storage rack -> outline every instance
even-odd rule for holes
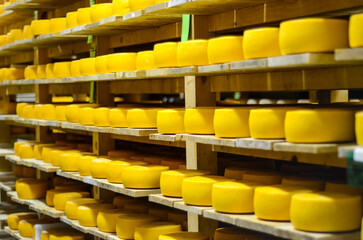
[[[348,102],[348,91],[363,88],[361,77],[363,72],[363,48],[357,49],[338,49],[335,53],[313,54],[303,54],[196,67],[171,68],[103,74],[83,77],[5,81],[0,83],[1,93],[5,101],[9,101],[9,96],[21,93],[36,93],[36,103],[44,104],[51,102],[50,94],[90,94],[90,84],[96,83],[96,102],[109,107],[114,106],[113,95],[124,94],[127,99],[138,102],[143,94],[185,94],[185,108],[216,105],[219,94],[223,92],[280,92],[309,91],[310,99],[320,104],[330,104],[336,102]],[[99,55],[111,53],[118,48],[142,48],[153,43],[180,39],[182,14],[191,14],[190,39],[208,38],[228,33],[242,34],[243,29],[258,26],[275,25],[284,20],[310,16],[343,17],[362,11],[363,1],[298,0],[294,1],[278,0],[229,0],[225,1],[209,0],[172,0],[121,16],[114,16],[103,19],[99,22],[68,29],[58,34],[40,35],[28,40],[22,40],[0,47],[0,66],[9,66],[13,64],[44,64],[56,59],[70,59],[71,55],[86,55],[94,45]],[[279,140],[258,140],[250,138],[223,139],[212,136],[204,136],[185,134],[168,135],[158,134],[156,129],[138,129],[93,127],[57,121],[32,120],[20,118],[15,115],[1,115],[0,119],[4,124],[34,127],[37,141],[49,141],[48,129],[60,129],[66,132],[91,135],[95,154],[102,155],[115,147],[114,140],[121,140],[174,147],[185,148],[188,169],[203,169],[217,173],[217,152],[342,168],[346,167],[346,156],[356,148],[356,143],[333,144],[294,144]],[[134,190],[123,188],[122,184],[111,184],[104,180],[97,180],[74,173],[63,172],[55,167],[37,160],[19,158],[9,154],[6,159],[13,163],[37,168],[38,175],[54,174],[84,182],[93,186],[93,190],[96,198],[101,198],[105,190],[134,197],[148,197],[149,201],[187,211],[189,231],[212,232],[217,226],[219,221],[289,239],[359,239],[360,231],[333,234],[311,233],[295,230],[290,223],[271,222],[259,220],[252,214],[246,215],[218,214],[211,208],[186,206],[181,199],[163,197],[158,190]],[[4,34],[12,28],[30,23],[34,10],[38,10],[38,16],[59,17],[80,7],[90,6],[88,1],[18,0],[6,8],[6,12],[0,15],[0,26]],[[86,228],[64,217],[64,213],[46,205],[43,201],[24,201],[18,198],[15,192],[8,191],[8,196],[15,202],[28,205],[35,211],[58,218],[79,230],[103,239],[118,240],[115,235],[103,233],[94,228]],[[94,35],[92,44],[87,44],[88,35]],[[95,3],[109,2],[100,0]]]

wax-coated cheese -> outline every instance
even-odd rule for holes
[[[53,166],[60,166],[60,163],[61,155],[65,153],[77,153],[80,151],[76,150],[72,150],[68,147],[60,147],[60,148],[52,150],[50,153],[51,155],[51,162]]]
[[[46,77],[46,65],[38,65],[37,70],[37,77],[40,79],[45,79]]]
[[[157,128],[159,133],[168,134],[184,133],[185,132],[184,125],[184,116],[185,110],[183,109],[164,109],[166,110],[161,110],[157,112]]]
[[[34,225],[39,224],[43,224],[50,223],[46,220],[32,219],[23,219],[25,220],[21,220],[18,225],[19,234],[23,237],[27,237],[32,238],[33,236],[33,231]]]
[[[80,60],[76,60],[71,62],[71,68],[70,66],[71,72],[71,76],[73,77],[77,77],[81,76],[80,67]]]
[[[72,192],[78,191],[81,190],[81,187],[73,186],[68,187],[70,188],[64,189],[52,189],[47,191],[46,196],[46,204],[49,206],[54,206],[54,198],[55,194],[61,193]]]
[[[198,232],[176,232],[178,233],[174,233],[159,235],[159,236],[158,240],[209,240],[209,236],[206,235]]]
[[[11,42],[17,41],[18,40],[22,40],[23,38],[23,30],[21,29],[14,29],[10,30],[10,38]]]
[[[362,212],[361,196],[340,193],[324,192],[320,192],[318,193],[306,193],[296,194],[292,196],[290,213],[291,221],[294,227],[299,230],[315,232],[332,232],[349,231],[359,229],[361,224]]]
[[[90,166],[93,159],[94,160],[98,158],[95,156],[83,156],[81,157],[80,157],[78,162],[77,163],[77,169],[80,175],[83,176],[91,176]]]
[[[102,55],[104,56],[100,56],[96,57],[95,66],[97,74],[103,74],[108,73],[107,64],[107,55]]]
[[[358,145],[363,146],[363,112],[361,111],[362,112],[357,112],[355,115],[355,133]]]
[[[155,0],[129,0],[129,7],[131,12],[137,11],[139,10],[143,10],[147,7],[155,4]]]
[[[67,22],[65,17],[63,18],[54,18],[50,19],[50,33],[58,33],[66,29],[67,29]]]
[[[33,36],[44,34],[46,34],[50,33],[50,20],[44,19],[42,20],[33,20],[31,23],[31,31]]]
[[[62,230],[64,231],[59,230],[57,231],[52,231],[49,235],[49,239],[47,240],[84,240],[85,238],[85,234],[81,233],[77,231],[74,231],[70,229],[65,230],[67,231]]]
[[[18,225],[21,220],[30,219],[37,219],[38,216],[37,215],[35,212],[22,212],[18,213],[13,213],[8,215],[7,222],[10,229],[14,230],[18,230]]]
[[[85,59],[81,59],[79,63],[80,72],[81,76],[96,75],[97,73],[95,65],[96,63],[96,58],[83,58]]]
[[[289,111],[286,113],[285,126],[286,141],[300,143],[313,143],[336,142],[352,141],[354,138],[354,112],[347,110],[323,109],[313,109],[309,110],[301,110]]]
[[[41,117],[43,120],[56,120],[56,114],[55,105],[51,104],[44,104],[42,108],[42,112]]]
[[[77,26],[78,26],[77,17],[77,12],[68,12],[66,15],[66,21],[68,30],[69,28],[73,28]]]
[[[154,52],[152,51],[143,51],[137,53],[136,64],[137,71],[138,70],[146,70],[155,69],[156,67],[154,61]]]
[[[266,185],[273,185],[280,184],[282,180],[282,175],[276,172],[270,172],[254,171],[250,171],[243,174],[243,181],[252,181],[262,183]]]
[[[59,121],[64,121],[68,120],[66,118],[65,112],[66,106],[56,106],[56,120]]]
[[[214,240],[242,240],[246,239],[246,235],[246,230],[240,228],[234,227],[225,227],[221,228],[215,229]],[[251,239],[252,238],[247,238],[247,239]]]
[[[73,152],[67,152],[69,153],[64,153],[60,155],[59,165],[62,171],[65,171],[74,172],[78,171],[78,162],[80,158],[82,155],[81,153]]]
[[[47,182],[41,180],[30,178],[22,178],[16,181],[16,191],[20,199],[40,199],[45,198],[47,189]]]
[[[24,166],[23,169],[23,177],[26,178],[35,178],[36,176],[36,170],[35,168],[29,167]]]
[[[169,170],[169,167],[165,166],[151,165],[148,165],[144,166],[129,166],[122,169],[122,180],[124,187],[129,188],[146,188],[144,189],[153,188],[159,188],[160,186],[160,177],[162,172],[165,171]],[[142,178],[139,177],[142,176]]]
[[[70,66],[70,62],[55,62],[54,65],[53,72],[56,77],[59,78],[71,77]]]
[[[116,230],[117,236],[121,239],[134,239],[135,228],[140,225],[151,222],[157,221],[160,219],[157,217],[152,215],[146,214],[124,214],[120,216],[119,216],[117,220],[116,221]]]
[[[30,119],[34,119],[35,117],[34,109],[34,105],[27,105],[25,106],[24,107],[22,113],[24,118]]]
[[[95,178],[107,178],[107,163],[111,162],[111,160],[103,158],[98,158],[93,160],[92,159],[90,166],[90,172],[92,177]]]
[[[93,125],[94,123],[94,113],[95,109],[90,107],[81,107],[83,108],[79,108],[79,116],[78,120],[79,124],[86,125]]]
[[[23,28],[23,39],[29,39],[33,37],[33,35],[31,30],[31,26],[29,25],[25,25]]]
[[[112,1],[113,7],[113,15],[123,15],[130,12],[129,5],[129,1],[127,0],[114,0]]]
[[[250,137],[249,124],[249,114],[250,110],[247,108],[221,108],[215,110],[214,117],[214,130],[217,137],[233,138],[240,137]]]
[[[229,179],[220,176],[208,175],[203,176],[199,176],[189,177],[184,179],[182,185],[182,197],[185,203],[187,204],[201,206],[212,206],[212,190],[213,184],[219,182],[228,181]]]
[[[243,37],[239,36],[222,36],[224,37],[219,37],[210,39],[208,42],[208,60],[209,64],[217,64],[230,62],[235,61],[239,61],[244,59],[243,52],[242,41],[243,43]]]
[[[66,106],[65,111],[65,116],[67,121],[70,122],[77,123],[79,120],[79,105],[73,104]]]
[[[199,134],[214,134],[214,127],[213,123],[215,108],[201,107],[197,108],[187,109],[185,110],[184,123],[185,131],[186,133]]]
[[[91,18],[91,8],[89,7],[85,8],[79,8],[77,11],[77,25],[83,25],[90,24],[92,23]]]
[[[96,108],[94,111],[93,116],[94,126],[103,127],[108,127],[110,126],[109,119],[109,113],[110,109],[105,107],[100,107],[102,108]]]
[[[212,193],[212,205],[216,212],[233,213],[254,213],[254,203],[253,205],[255,188],[262,185],[261,183],[251,182],[241,182],[228,181],[224,182],[218,182],[213,184]]]
[[[43,162],[50,163],[52,163],[52,155],[51,153],[56,150],[61,150],[68,149],[64,146],[58,146],[60,145],[56,146],[58,145],[54,146],[43,146],[42,151],[42,158]]]
[[[34,119],[41,119],[42,111],[43,111],[42,109],[43,105],[41,104],[35,104],[34,107]]]
[[[119,195],[121,196],[117,196],[113,198],[113,206],[114,204],[117,208],[122,209],[124,208],[126,204],[131,203],[136,201],[135,198],[129,197],[125,195]]]
[[[19,147],[24,144],[30,144],[35,142],[32,141],[29,141],[25,142],[14,142],[14,151],[15,155],[19,156]]]
[[[37,79],[37,66],[35,65],[33,66],[27,66],[24,70],[24,75],[25,79]]]
[[[67,201],[76,199],[89,197],[91,195],[87,192],[67,192],[63,193],[56,193],[54,196],[54,201],[53,199],[55,209],[58,210],[64,211],[65,207]]]
[[[16,110],[16,114],[20,117],[24,117],[23,115],[23,111],[25,106],[30,105],[27,103],[17,103]]]
[[[194,66],[207,65],[208,63],[208,41],[206,40],[191,40],[183,42],[179,42],[177,48],[177,59],[178,65],[179,67],[190,66]]]
[[[77,209],[77,218],[78,220],[80,225],[90,227],[96,227],[97,225],[97,216],[100,211],[106,209],[111,209],[115,208],[115,206],[111,204],[105,203],[90,203],[88,204],[80,205]]]
[[[133,53],[129,52],[130,53],[116,53],[107,55],[107,66],[108,72],[121,72],[132,71],[136,70],[136,59],[137,53]]]
[[[76,220],[77,218],[77,213],[78,207],[85,204],[94,203],[98,203],[101,201],[96,199],[90,198],[80,198],[78,199],[70,200],[66,202],[65,209],[65,213],[68,219]]]
[[[363,14],[361,13],[357,14],[354,14],[350,16],[349,23],[349,46],[352,48],[363,47],[363,31],[361,27],[363,22]]]
[[[23,144],[19,146],[18,151],[18,156],[22,159],[30,159],[34,158],[34,153],[33,148],[34,150],[34,144]]]
[[[108,181],[112,183],[122,183],[122,169],[127,166],[131,166],[129,162],[121,161],[111,161],[107,163],[106,170],[106,176]]]
[[[164,43],[154,44],[154,61],[155,65],[157,68],[170,67],[176,67],[178,66],[177,57],[177,47],[178,43],[174,42],[168,42]]]
[[[156,108],[146,108],[142,109],[129,109],[127,112],[127,126],[130,128],[156,128],[157,126],[157,112],[162,109]]]
[[[259,139],[274,139],[285,138],[285,131],[284,129],[285,117],[287,109],[285,108],[270,108],[266,109],[265,108],[261,109],[253,109],[250,111],[249,122],[249,126],[251,137]]]
[[[97,226],[101,232],[116,232],[116,222],[119,216],[132,213],[132,211],[126,210],[116,209],[118,210],[112,209],[107,209],[103,210],[100,210],[97,216]]]
[[[321,191],[325,189],[325,182],[321,180],[315,179],[311,179],[304,177],[289,176],[287,177],[283,177],[281,184],[284,185],[302,186]]]
[[[111,16],[112,16],[113,8],[113,7],[112,3],[105,3],[101,4],[95,4],[91,6],[90,15],[90,16],[92,23],[98,22],[99,21],[104,18]]]
[[[178,232],[182,232],[181,225],[170,222],[149,222],[151,223],[147,223],[137,226],[135,229],[135,240],[158,240],[160,235]]]
[[[127,108],[111,108],[109,112],[109,119],[110,127],[116,127],[123,128],[127,127]]]
[[[14,176],[17,177],[23,177],[23,167],[24,166],[20,165],[13,164],[12,167],[12,171]]]
[[[348,21],[341,19],[308,18],[304,19],[292,20],[285,21],[280,24],[280,33],[279,40],[281,51],[283,55],[303,53],[320,52],[331,52],[336,49],[348,47]]]
[[[54,73],[54,64],[50,63],[46,65],[46,78],[49,79],[56,78],[55,74]]]
[[[161,193],[165,196],[174,197],[182,197],[182,184],[184,179],[188,177],[196,176],[200,176],[208,174],[210,174],[210,172],[201,170],[171,170],[169,171],[165,171],[161,173],[160,182]]]

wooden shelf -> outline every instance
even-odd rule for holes
[[[17,116],[16,114],[0,114],[0,121],[13,121]]]
[[[27,238],[29,237],[22,237],[17,230],[12,230],[7,226],[5,226],[4,229],[5,232],[8,233],[8,234],[16,239],[21,240],[32,240],[32,238],[31,237]]]
[[[361,63],[363,60],[363,48],[348,48],[346,49],[339,49],[335,50],[335,60],[338,61],[358,61]]]
[[[67,0],[63,1],[43,0],[17,0],[9,5],[9,6],[2,8],[5,10],[36,10],[41,9],[45,10],[50,9],[54,9],[58,7],[58,6],[65,5],[71,3],[71,2]]]
[[[59,167],[54,166],[50,163],[46,163],[41,160],[31,159],[22,159],[19,157],[15,155],[7,155],[5,158],[11,162],[16,164],[25,166],[29,167],[33,167],[38,169],[44,172],[49,172],[47,173],[53,172],[57,172],[59,169]]]
[[[29,11],[18,11],[8,10],[1,14],[0,15],[0,26],[8,23],[14,21],[20,21],[18,20],[29,18],[33,16],[33,13]]]
[[[149,199],[150,202],[152,202],[156,203],[170,207],[175,207],[175,203],[177,202],[181,202],[183,201],[182,198],[178,198],[166,197],[161,194],[150,194],[148,199]]]

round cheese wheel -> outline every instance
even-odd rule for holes
[[[66,106],[56,106],[56,120],[59,121],[67,121],[65,113]]]
[[[353,111],[329,109],[313,109],[309,110],[301,110],[289,111],[286,113],[285,126],[286,141],[300,143],[312,143],[335,142],[353,141],[354,137],[354,115]]]
[[[33,36],[31,29],[31,26],[29,25],[25,25],[23,28],[23,39],[31,39]]]
[[[147,7],[155,4],[155,0],[129,0],[129,7],[131,12],[137,11],[139,10],[143,10]]]
[[[96,63],[96,58],[84,58],[79,61],[79,65],[80,71],[81,76],[96,75],[97,73],[95,65]]]
[[[117,208],[122,209],[124,208],[126,204],[133,202],[137,201],[135,200],[137,199],[123,195],[119,195],[121,196],[117,196],[113,198],[113,206],[114,204]]]
[[[91,162],[98,158],[95,156],[83,156],[81,157],[80,157],[78,162],[77,163],[77,169],[80,175],[83,176],[91,176],[91,172],[90,168]]]
[[[93,125],[94,123],[94,113],[95,109],[90,107],[83,107],[79,108],[79,117],[78,122],[83,125]]]
[[[57,79],[58,78],[62,78],[71,77],[70,66],[70,62],[55,62],[54,65],[53,72]]]
[[[315,232],[335,232],[356,230],[360,228],[362,211],[361,196],[340,193],[324,192],[317,193],[306,193],[296,194],[292,196],[290,212],[291,221],[294,227],[299,230]]]
[[[69,219],[76,220],[77,218],[77,213],[78,207],[85,204],[96,203],[100,203],[100,201],[96,199],[90,198],[77,198],[79,199],[70,200],[66,202],[65,209],[64,208],[66,216]]]
[[[351,48],[362,47],[363,47],[363,32],[360,26],[363,22],[363,14],[361,13],[357,14],[354,14],[350,16],[349,23],[349,45]]]
[[[77,218],[79,222],[80,225],[90,227],[96,227],[97,225],[97,216],[100,211],[106,209],[111,209],[115,208],[115,206],[111,204],[105,203],[87,203],[89,204],[80,205],[77,209]]]
[[[17,177],[23,177],[23,166],[14,164],[12,166],[12,171],[14,176]]]
[[[228,181],[229,179],[220,176],[208,175],[203,176],[199,176],[189,177],[184,179],[182,185],[182,197],[185,203],[187,204],[201,206],[212,206],[212,188],[214,183],[225,181]]]
[[[49,206],[54,206],[54,198],[55,194],[62,193],[77,191],[81,190],[81,187],[73,186],[68,187],[70,188],[64,189],[52,189],[47,191],[46,196],[46,204]]]
[[[165,171],[169,170],[169,167],[165,166],[153,165],[146,165],[144,166],[132,166],[124,167],[121,174],[122,176],[122,180],[124,187],[129,188],[140,188],[144,189],[155,188],[160,188],[160,177],[162,172]],[[139,176],[143,176],[141,180]]]
[[[68,12],[66,15],[66,20],[67,28],[70,29],[68,28],[73,28],[77,26],[78,26],[78,19],[77,21],[78,16],[77,12]]]
[[[42,106],[42,110],[41,119],[46,120],[56,120],[56,114],[55,105],[51,104],[46,104]]]
[[[31,167],[28,167],[24,166],[23,169],[23,174],[22,174],[24,178],[35,178],[36,176],[36,169]]]
[[[137,53],[133,53],[129,52],[131,53],[116,53],[107,55],[107,66],[108,72],[118,72],[135,71],[136,69],[136,59]]]
[[[221,228],[215,229],[214,240],[226,240],[224,239],[233,240],[239,240],[246,239],[246,230],[240,228],[234,227],[225,227]],[[250,239],[249,237],[248,239]]]
[[[35,142],[32,141],[28,141],[24,142],[14,142],[14,151],[15,155],[19,156],[19,147],[24,144],[30,144]]]
[[[10,38],[11,42],[17,41],[18,40],[22,40],[23,38],[23,30],[21,29],[14,29],[10,30]]]
[[[341,19],[308,18],[304,19],[292,20],[285,21],[280,24],[280,35],[279,40],[281,51],[283,55],[303,53],[320,52],[331,52],[339,48],[346,48],[349,46],[348,41],[348,21]]]
[[[18,147],[18,156],[22,159],[33,159],[34,157],[34,153],[33,148],[34,150],[34,144],[30,144],[32,143],[28,144],[23,144]]]
[[[112,161],[105,163],[107,164],[106,169],[106,175],[108,182],[115,183],[122,183],[122,169],[127,166],[130,166],[130,163],[125,161]]]
[[[59,161],[59,165],[62,171],[67,171],[74,172],[78,171],[78,160],[79,162],[80,158],[82,155],[81,153],[73,152],[67,152],[69,153],[64,153],[60,155]]]
[[[90,15],[91,20],[93,24],[94,23],[99,21],[102,19],[113,15],[113,7],[112,3],[105,3],[101,4],[96,4],[91,6]]]
[[[37,66],[35,65],[33,66],[27,66],[24,70],[24,75],[25,79],[37,79]]]
[[[23,115],[23,111],[25,106],[30,105],[27,103],[18,103],[16,106],[16,114],[20,117],[24,117]]]
[[[37,213],[33,212],[21,212],[19,213],[13,213],[8,215],[7,222],[10,229],[14,230],[18,230],[18,225],[21,220],[30,219],[37,219]]]
[[[116,127],[123,128],[127,127],[127,108],[111,108],[109,112],[109,119],[110,127]]]
[[[243,181],[250,181],[262,183],[266,185],[273,185],[280,184],[282,180],[282,175],[276,172],[271,172],[253,171],[248,171],[250,172],[245,172],[243,175]]]
[[[183,42],[179,42],[177,46],[177,59],[178,65],[179,67],[188,66],[193,66],[208,65],[208,40],[191,40]]]
[[[248,126],[249,119],[249,115],[250,109],[244,108],[222,108],[220,109],[216,109],[214,115],[214,127],[215,135],[218,137],[232,138],[239,137],[250,137],[249,124]]]
[[[77,123],[79,120],[79,105],[72,104],[67,106],[66,105],[65,112],[65,116],[67,121],[70,122]]]
[[[50,19],[50,33],[58,33],[66,29],[67,29],[67,22],[65,17],[63,18],[54,18]]]
[[[155,69],[156,67],[154,61],[154,51],[142,51],[137,53],[136,62],[136,69],[139,70],[146,70]]]
[[[122,214],[117,218],[116,223],[116,230],[117,236],[121,239],[134,239],[134,235],[136,227],[143,224],[151,222],[157,221],[160,219],[157,217],[152,215],[146,214]]]
[[[254,213],[254,198],[255,188],[262,185],[261,183],[251,182],[239,182],[227,181],[225,182],[218,182],[213,184],[212,191],[212,205],[216,212],[232,213]]]
[[[50,152],[51,156],[51,162],[53,166],[60,166],[61,156],[62,154],[67,153],[79,153],[79,151],[77,150],[72,150],[68,147],[65,147],[61,148],[55,149]]]
[[[171,170],[169,171],[165,171],[161,173],[160,182],[161,193],[165,196],[174,197],[182,197],[182,184],[184,179],[188,177],[196,176],[200,176],[210,174],[210,172],[209,171],[197,170]]]
[[[93,160],[92,159],[90,166],[90,172],[92,177],[95,178],[107,178],[107,163],[111,162],[111,160],[104,158],[97,158]]]
[[[260,109],[253,109],[250,111],[249,122],[249,126],[251,137],[259,139],[274,139],[285,138],[285,133],[284,129],[285,117],[287,109],[285,108],[269,108],[267,109],[264,108]]]
[[[81,198],[85,198],[90,196],[89,192],[63,192],[65,193],[59,192],[61,193],[56,193],[55,192],[53,201],[54,203],[54,208],[57,210],[63,211],[65,210],[65,206],[67,201]]]
[[[110,126],[109,119],[109,113],[110,109],[105,107],[100,107],[102,108],[95,108],[93,116],[94,126],[103,127],[108,127]]]
[[[59,149],[63,149],[66,147],[57,145],[53,146],[51,145],[49,146],[43,146],[42,151],[42,158],[43,162],[50,163],[52,163],[52,157],[51,152],[54,150]]]
[[[24,118],[29,119],[34,119],[35,117],[34,109],[34,105],[27,105],[23,107],[23,109],[22,114]]]
[[[105,210],[100,210],[97,216],[97,226],[101,232],[116,232],[116,222],[119,216],[132,213],[132,211],[119,209],[115,210],[116,209],[103,209]]]
[[[41,180],[30,178],[22,178],[16,181],[16,191],[20,199],[41,199],[45,198],[47,189],[48,187],[47,182]]]
[[[80,60],[76,60],[71,62],[71,68],[70,66],[71,72],[71,77],[77,77],[81,76],[80,67]]]
[[[15,68],[9,68],[5,70],[8,70],[4,73],[6,74],[5,76],[6,80],[13,80],[24,79],[24,69],[22,68],[17,68],[13,67]]]
[[[169,222],[149,222],[151,223],[147,223],[137,226],[135,229],[135,240],[158,240],[160,235],[178,232],[182,231],[181,225],[175,223]]]
[[[46,77],[46,65],[38,65],[37,68],[37,77],[40,79],[45,79]]]
[[[177,47],[178,43],[174,42],[168,42],[164,43],[154,44],[154,61],[155,65],[157,68],[170,67],[176,67],[178,66],[177,57]]]
[[[243,51],[245,59],[249,59],[262,58],[280,56],[281,54],[279,44],[279,28],[273,27],[266,27],[262,28],[252,29],[244,31],[243,44]]]
[[[363,146],[363,113],[362,111],[355,114],[355,133],[358,145]]]
[[[50,20],[44,19],[42,20],[33,20],[31,23],[31,31],[33,36],[39,35],[46,34],[50,33]]]
[[[85,234],[75,231],[67,229],[66,234],[64,230],[62,231],[51,232],[49,235],[49,240],[84,240],[85,238]]]
[[[18,225],[19,234],[23,237],[26,237],[33,238],[33,233],[34,233],[33,229],[36,224],[45,224],[49,221],[45,220],[35,219],[23,219],[25,220],[21,220]]]
[[[83,25],[90,24],[92,23],[91,18],[91,8],[89,7],[85,8],[79,8],[77,11],[77,25]]]
[[[164,109],[166,110],[161,110],[157,112],[157,128],[159,133],[168,134],[184,133],[185,132],[184,125],[184,116],[185,110],[183,109]]]
[[[184,123],[185,130],[187,133],[198,134],[214,134],[214,125],[213,123],[215,108],[201,107],[198,108],[188,109],[185,110]]]
[[[325,189],[325,182],[321,180],[315,179],[311,179],[303,177],[289,176],[287,177],[283,177],[282,180],[281,184],[283,185],[287,185],[300,186],[306,187],[310,189],[314,189],[319,190],[321,191]]]
[[[113,15],[122,15],[126,14],[130,12],[129,5],[129,1],[127,0],[114,0],[112,1],[113,7]]]
[[[56,77],[54,73],[54,64],[50,63],[51,64],[47,64],[46,67],[46,78],[49,79],[56,78]]]
[[[217,64],[230,62],[235,61],[239,61],[244,59],[243,48],[242,46],[243,38],[242,36],[222,36],[224,37],[220,37],[209,39],[208,44],[208,60],[209,64]]]
[[[95,66],[97,74],[103,74],[108,73],[107,64],[107,55],[102,55],[104,56],[100,56],[96,57]],[[97,5],[93,5],[91,8],[94,6],[96,6]]]
[[[35,104],[34,107],[34,119],[41,119],[41,116],[43,111],[42,107],[44,106],[41,104]]]
[[[156,128],[157,126],[157,112],[162,109],[158,108],[145,108],[141,109],[129,109],[127,112],[127,124],[129,128]]]
[[[158,240],[208,240],[209,238],[210,237],[206,235],[198,232],[177,232],[179,233],[174,233],[159,235],[159,236]]]

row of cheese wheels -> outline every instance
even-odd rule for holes
[[[225,177],[212,175],[205,171],[191,170],[175,170],[162,172],[160,182],[162,195],[169,197],[182,197],[184,202],[189,205],[204,206],[212,206],[217,212],[237,214],[255,213],[258,219],[274,221],[291,221],[294,227],[299,230],[318,232],[335,232],[355,230],[360,228],[362,213],[362,198],[363,190],[332,182],[325,183],[320,180],[291,177],[284,177],[280,174],[275,172],[259,172],[248,169],[233,169],[226,169]]]
[[[214,134],[218,137],[230,138],[243,137],[252,137],[258,139],[285,139],[290,142],[305,143],[340,142],[355,140],[354,128],[356,132],[358,144],[363,144],[363,112],[356,113],[356,127],[354,127],[354,111],[344,109],[307,109],[292,107],[256,108],[244,107],[208,107],[187,109],[137,108],[128,107],[122,108],[93,108],[97,105],[80,105],[56,106],[51,104],[41,105],[33,105],[21,102],[17,107],[17,113],[19,117],[49,120],[67,121],[84,125],[90,125],[102,127],[157,128],[159,133],[170,134],[184,133],[201,134]]]

